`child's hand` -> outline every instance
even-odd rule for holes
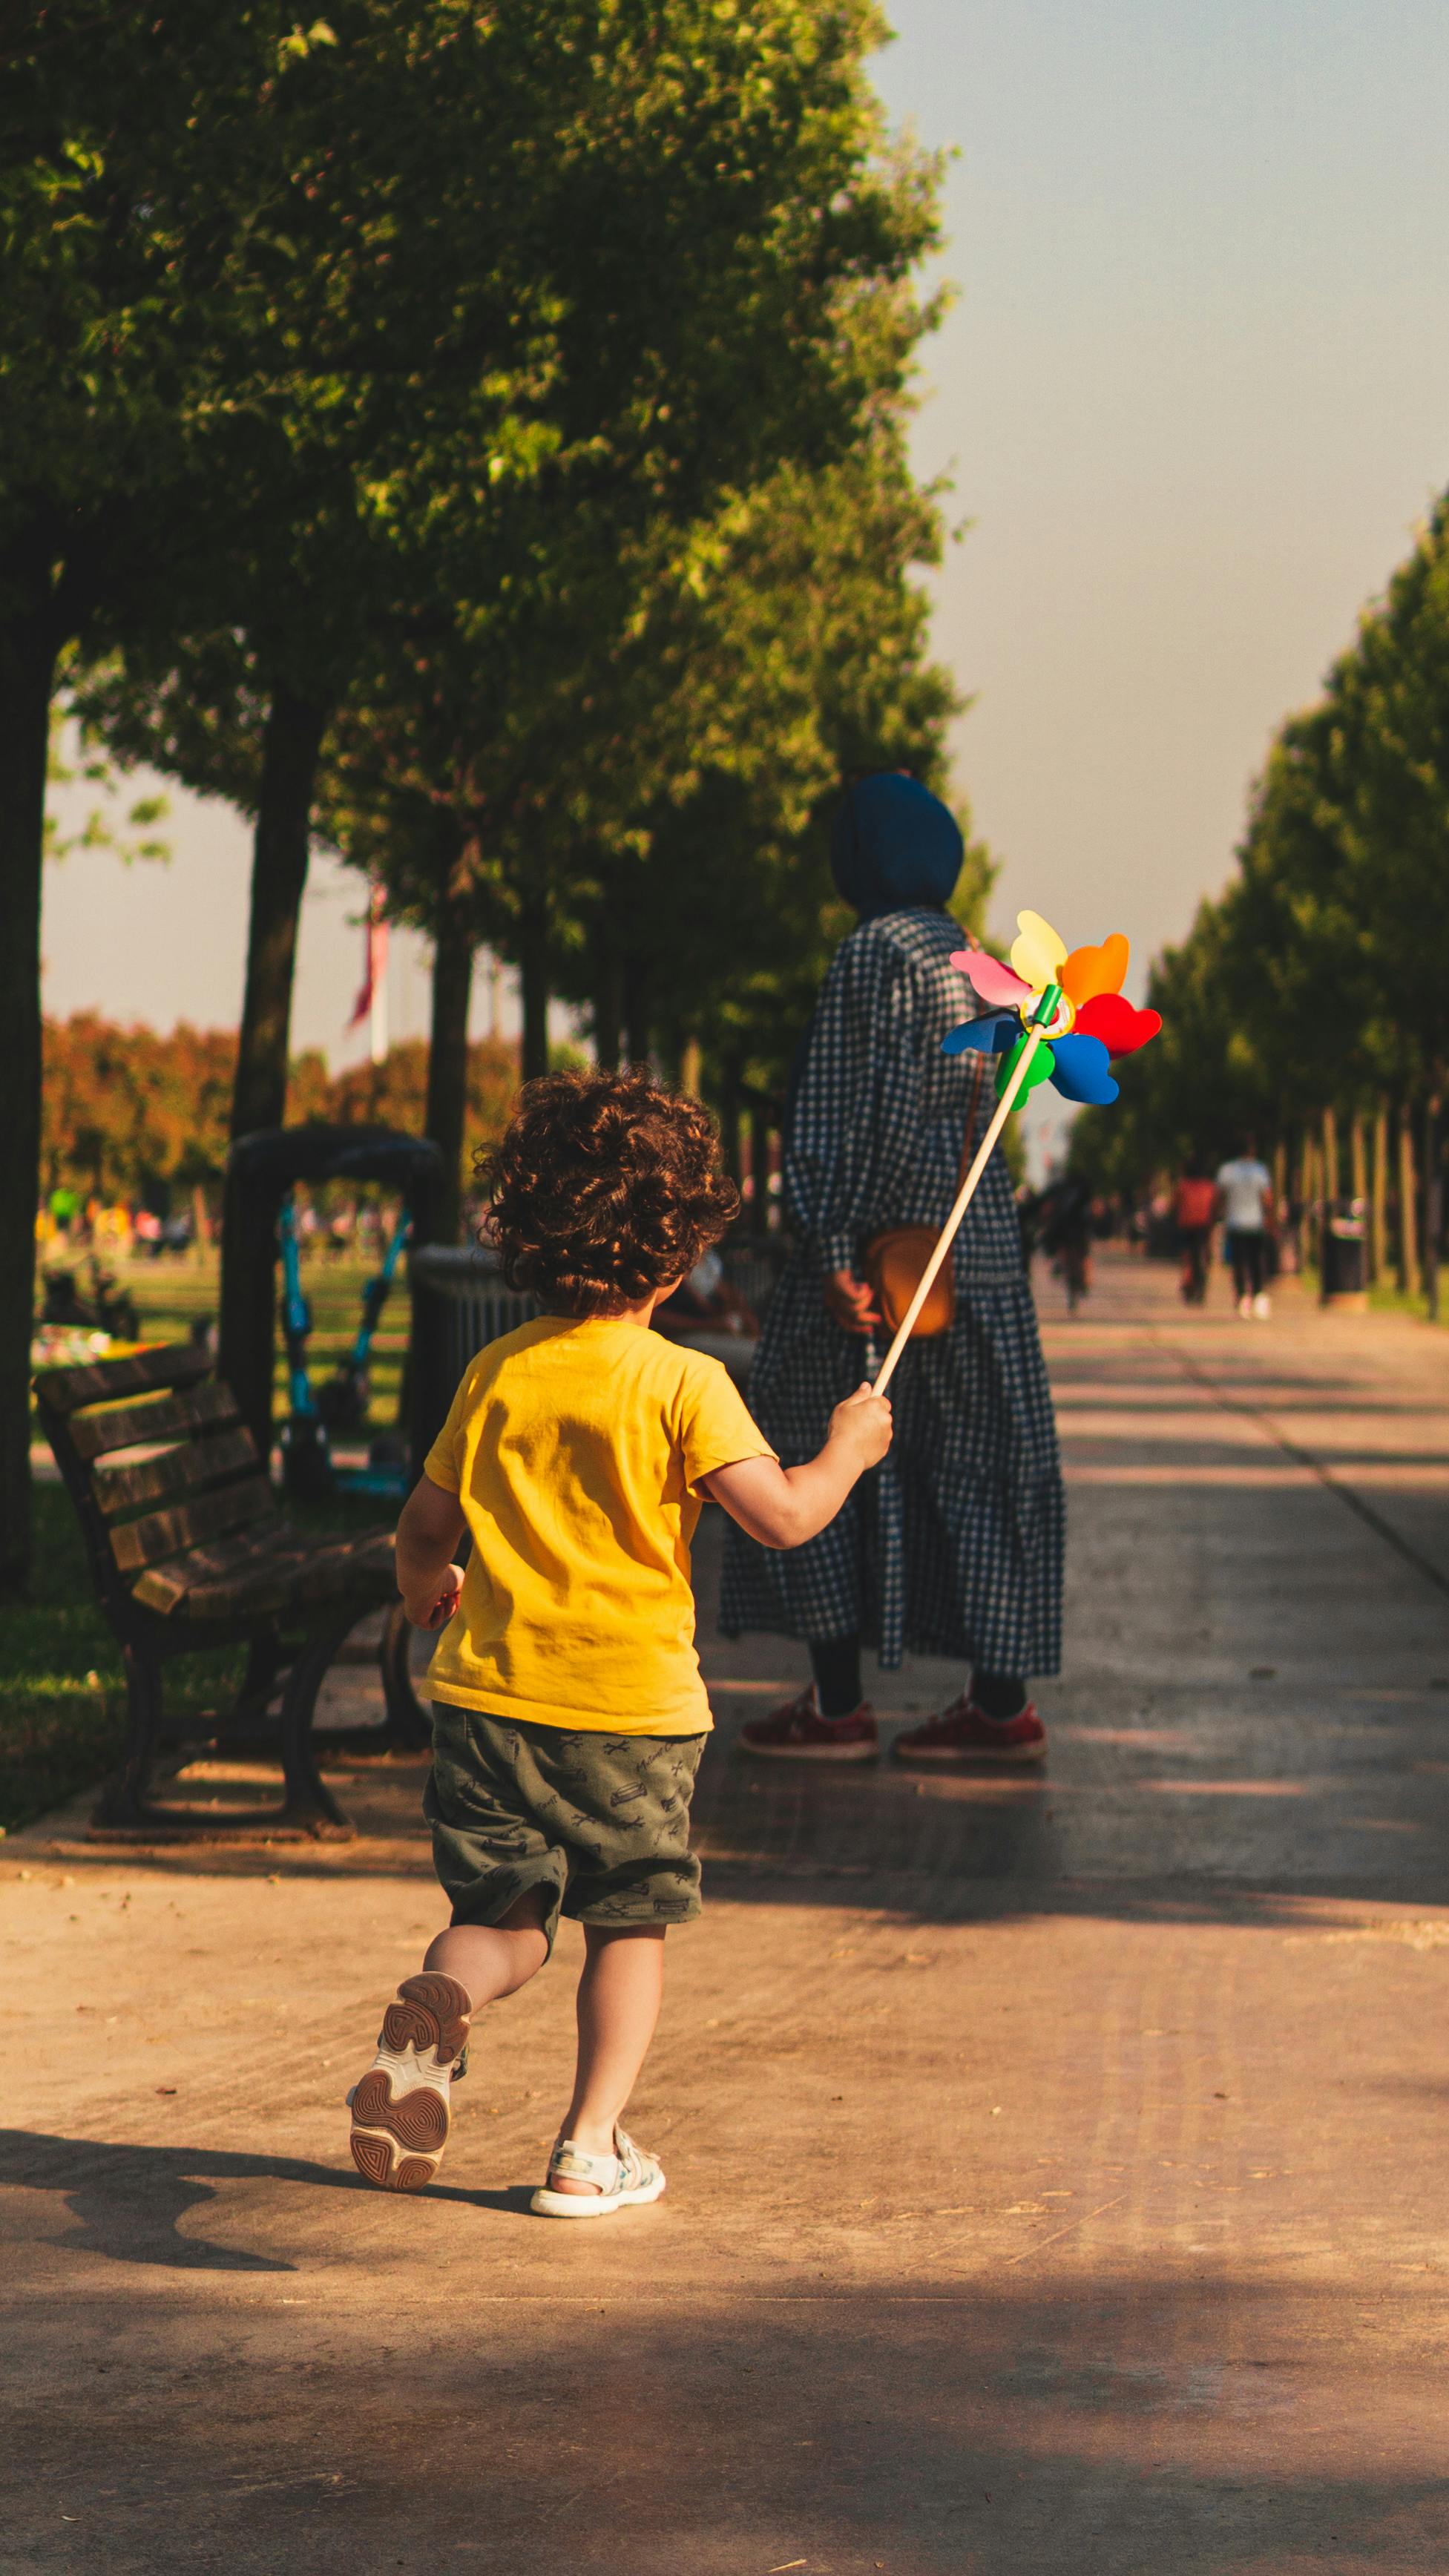
[[[409,1622],[421,1630],[438,1631],[449,1622],[458,1609],[464,1570],[454,1562],[446,1568],[440,1583],[436,1581],[421,1595],[404,1595],[404,1607]]]
[[[856,1392],[836,1407],[830,1416],[829,1442],[848,1442],[857,1455],[861,1469],[877,1464],[886,1454],[892,1441],[892,1409],[889,1399],[876,1396],[868,1382],[863,1382]]]

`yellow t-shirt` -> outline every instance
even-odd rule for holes
[[[705,1732],[713,1724],[695,1650],[690,1548],[701,1507],[698,1482],[717,1467],[772,1452],[721,1364],[624,1319],[542,1317],[487,1346],[470,1365],[424,1468],[431,1482],[460,1498],[473,1543],[459,1608],[435,1651],[428,1688],[437,1700],[482,1712],[579,1730],[666,1735]]]

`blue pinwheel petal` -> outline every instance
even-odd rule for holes
[[[942,1051],[950,1056],[969,1051],[1001,1054],[1007,1052],[1021,1032],[1021,1023],[1014,1012],[984,1014],[950,1031],[942,1041]]]
[[[1119,1086],[1111,1075],[1108,1049],[1101,1040],[1087,1034],[1071,1033],[1052,1041],[1050,1047],[1054,1062],[1051,1080],[1060,1094],[1071,1101],[1093,1105],[1108,1105],[1119,1097]]]

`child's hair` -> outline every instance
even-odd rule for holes
[[[718,1240],[739,1210],[738,1191],[721,1167],[718,1133],[699,1103],[659,1086],[642,1071],[549,1074],[523,1086],[499,1146],[475,1156],[476,1176],[492,1201],[482,1232],[499,1250],[508,1285],[532,1292],[548,1310],[576,1317],[607,1314],[692,1271],[704,1251]]]

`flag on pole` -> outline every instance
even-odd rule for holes
[[[381,884],[373,884],[364,929],[365,944],[364,977],[348,1025],[349,1033],[370,1020],[370,1053],[373,1064],[384,1062],[388,1051],[386,976],[389,926],[383,915],[384,892]]]

